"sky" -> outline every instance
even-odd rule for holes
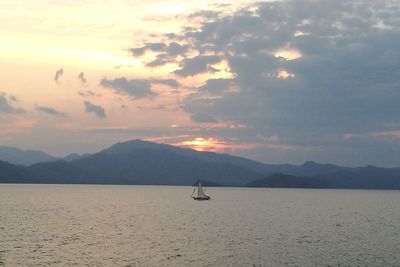
[[[351,166],[376,165],[386,167],[400,166],[400,2],[396,0],[346,0],[236,1],[150,0],[146,1],[106,0],[65,1],[57,0],[2,0],[0,4],[0,145],[40,150],[56,156],[63,156],[70,153],[93,153],[119,142],[135,139],[141,139],[196,149],[232,154],[268,163],[302,163],[309,160]]]

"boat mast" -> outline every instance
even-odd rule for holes
[[[200,197],[204,195],[203,192],[203,191],[200,181],[198,184],[198,196]]]

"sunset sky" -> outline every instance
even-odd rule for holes
[[[56,156],[63,156],[72,152],[82,153],[98,151],[115,143],[138,138],[163,143],[242,156],[268,163],[302,163],[308,160],[352,166],[359,165],[400,166],[400,2],[393,0],[305,0],[256,2],[252,1],[227,1],[157,0],[139,1],[107,0],[99,1],[1,0],[0,5],[0,145],[41,150]]]

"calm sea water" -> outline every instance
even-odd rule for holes
[[[0,187],[0,265],[13,266],[236,266],[400,266],[400,192],[396,191],[278,189],[224,188],[209,188],[208,192],[212,197],[211,201],[198,202],[190,199],[192,189],[187,187],[65,185],[2,185]]]

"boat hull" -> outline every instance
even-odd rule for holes
[[[200,200],[198,201],[206,200],[210,200],[211,199],[210,196],[205,196],[195,197],[196,196],[192,197],[194,200]]]

